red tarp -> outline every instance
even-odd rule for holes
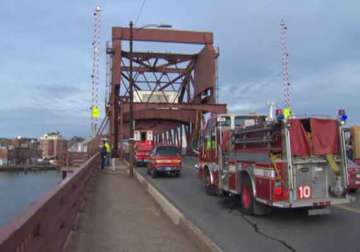
[[[300,119],[290,119],[290,133],[291,147],[292,155],[298,156],[321,155],[331,154],[335,154],[339,153],[339,136],[338,121],[331,119],[319,119],[311,118],[310,123],[311,133],[306,132]]]
[[[308,142],[306,138],[306,133],[300,120],[296,119],[291,119],[289,120],[290,124],[290,131],[291,149],[292,155],[301,156],[306,156],[310,155],[310,148]]]
[[[313,154],[318,155],[335,154],[339,153],[339,132],[338,123],[336,120],[322,119],[311,119],[310,122],[311,128],[311,132],[313,147]]]

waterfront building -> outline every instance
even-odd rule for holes
[[[52,133],[47,133],[40,137],[40,148],[42,152],[42,158],[45,159],[49,160],[53,160],[53,162],[57,164],[61,164],[65,162],[67,151],[67,140],[63,138],[61,134],[58,132],[50,132]]]

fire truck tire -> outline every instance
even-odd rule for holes
[[[241,188],[241,201],[242,211],[246,214],[253,215],[254,213],[254,195],[250,180],[248,176],[244,176],[243,178],[244,178]]]
[[[268,206],[256,201],[255,199],[253,190],[251,182],[248,176],[243,176],[244,180],[242,184],[241,193],[241,201],[242,209],[245,214],[260,216],[267,215],[271,214],[272,210],[271,207]]]
[[[217,188],[213,185],[211,183],[210,177],[210,173],[208,169],[206,169],[204,175],[204,186],[206,194],[210,195],[211,196],[216,196],[218,195],[218,191]]]
[[[355,193],[358,189],[359,188],[352,188],[354,189],[349,189],[350,194],[351,193]]]
[[[222,197],[226,198],[230,196],[230,192],[223,190],[219,190],[218,195]]]

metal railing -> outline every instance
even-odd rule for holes
[[[79,210],[85,195],[87,185],[91,176],[100,165],[100,157],[99,153],[95,153],[92,157],[88,159],[85,163],[70,176],[57,185],[53,190],[46,194],[43,198],[29,206],[23,214],[14,219],[7,225],[0,229],[0,251],[4,252],[45,251],[49,251],[53,252],[62,251],[63,247],[68,235],[72,228],[76,215]]]

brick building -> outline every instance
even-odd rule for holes
[[[59,132],[55,132],[57,133],[48,133],[43,135],[40,139],[40,148],[42,152],[42,157],[43,159],[54,160],[58,163],[61,163],[65,158],[67,151],[67,140],[62,137]]]
[[[0,147],[0,166],[9,165],[21,165],[36,164],[37,160],[41,155],[39,148],[39,142],[36,140],[38,139],[17,137],[18,138],[9,140],[8,145],[4,145]]]
[[[0,166],[6,166],[8,163],[8,155],[9,151],[7,146],[0,146]]]

